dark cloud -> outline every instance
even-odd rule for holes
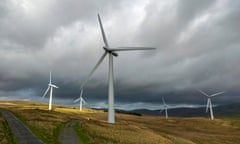
[[[114,58],[115,86],[116,101],[121,104],[128,103],[139,105],[143,103],[161,105],[161,97],[165,96],[168,103],[195,104],[205,103],[206,99],[194,89],[199,88],[209,93],[227,90],[226,94],[214,98],[215,103],[229,103],[239,101],[240,71],[238,67],[240,39],[240,18],[239,1],[214,1],[206,0],[202,1],[178,0],[169,2],[165,1],[121,1],[117,2],[109,0],[99,1],[76,1],[72,0],[54,1],[8,1],[2,0],[0,4],[0,89],[0,93],[4,98],[19,94],[19,97],[34,99],[39,98],[47,87],[50,69],[53,74],[53,81],[61,88],[54,90],[54,96],[59,99],[67,99],[68,104],[75,98],[79,96],[79,87],[103,53],[103,43],[97,19],[97,13],[101,14],[104,27],[110,45],[114,47],[123,46],[156,46],[158,50],[151,52],[120,52],[118,57]],[[98,104],[102,106],[107,103],[107,90],[108,58],[106,57],[84,89],[84,95],[91,105]]]
[[[26,48],[30,48],[30,49],[43,47],[46,42],[46,40],[54,35],[57,29],[67,26],[77,21],[92,22],[96,16],[97,12],[106,12],[110,11],[119,7],[119,3],[108,1],[104,1],[100,3],[96,3],[95,1],[76,1],[72,0],[68,1],[65,0],[61,1],[37,1],[33,2],[29,1],[7,1],[1,2],[2,11],[0,27],[4,30],[0,33],[0,38],[10,43],[22,45]],[[106,7],[103,9],[101,8]]]

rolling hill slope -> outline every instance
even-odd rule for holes
[[[73,121],[77,123],[74,127],[82,144],[110,144],[114,143],[119,144],[162,144],[201,144],[205,143],[212,144],[233,144],[240,143],[240,117],[236,116],[218,118],[213,121],[203,117],[183,118],[172,117],[166,120],[163,116],[144,116],[125,114],[117,113],[116,116],[117,124],[107,124],[107,113],[99,110],[85,109],[81,113],[78,108],[70,107],[66,107],[54,105],[54,111],[48,111],[48,105],[43,103],[25,102],[18,101],[16,102],[0,102],[0,108],[7,109],[11,111],[20,119],[46,144],[55,144],[59,143],[59,134],[63,127],[68,123]],[[4,138],[4,132],[1,128],[0,131],[1,137],[6,140],[9,138]],[[3,120],[0,116],[1,122],[0,126],[3,126]]]

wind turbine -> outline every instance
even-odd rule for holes
[[[214,120],[213,110],[212,105],[211,98],[218,95],[225,93],[225,91],[216,93],[211,95],[206,94],[206,93],[201,90],[198,90],[200,93],[204,95],[208,98],[206,108],[206,112],[207,114],[208,110],[209,107],[210,111],[211,120]]]
[[[48,87],[42,97],[42,100],[46,95],[49,90],[50,90],[49,104],[49,110],[52,110],[52,96],[53,88],[58,88],[58,86],[57,86],[53,84],[52,85],[51,78],[51,71],[50,74],[50,78],[49,82]]]
[[[151,50],[156,48],[148,47],[118,47],[114,48],[109,46],[104,30],[99,13],[98,15],[98,19],[102,35],[104,43],[103,50],[104,48],[104,52],[103,54],[100,58],[99,60],[90,73],[87,78],[83,83],[81,87],[81,88],[86,84],[90,77],[101,63],[107,54],[109,58],[109,64],[108,81],[108,123],[115,123],[115,119],[114,100],[114,81],[113,62],[113,56],[117,57],[119,55],[115,52],[121,51],[125,51],[144,50]],[[80,99],[76,99],[75,102],[81,99],[79,98]]]
[[[165,115],[166,119],[168,118],[168,114],[167,109],[168,106],[165,102],[164,97],[162,97],[162,100],[165,111]],[[159,112],[162,113],[163,109]]]
[[[81,89],[80,96],[79,100],[80,98],[80,111],[82,111],[82,106],[84,102],[85,105],[86,101],[83,99],[82,94],[83,96],[83,89]]]

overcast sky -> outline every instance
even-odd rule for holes
[[[96,14],[101,14],[103,24],[110,46],[114,47],[123,46],[144,46],[157,47],[156,51],[132,52],[118,52],[119,56],[114,58],[115,94],[116,103],[124,107],[155,106],[161,104],[161,96],[165,97],[168,104],[191,105],[205,104],[207,99],[194,89],[200,89],[210,94],[222,91],[228,92],[220,96],[214,97],[213,103],[218,104],[240,102],[240,13],[240,0],[200,0],[174,0],[170,1],[150,0],[123,0],[119,1],[107,0],[90,0],[86,1],[80,0],[0,0],[0,100],[12,99],[39,100],[47,87],[49,79],[49,71],[52,71],[53,82],[60,87],[53,92],[55,101],[64,104],[71,104],[74,99],[78,97],[80,92],[79,88],[104,51],[101,47],[104,45]],[[107,56],[85,87],[84,96],[90,106],[106,106],[107,99],[108,73],[108,58]]]

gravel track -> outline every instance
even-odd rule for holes
[[[17,140],[18,144],[43,144],[43,142],[36,137],[31,131],[30,129],[29,129],[17,118],[9,111],[0,109],[0,111],[5,119],[6,119],[11,129]]]
[[[63,129],[60,134],[60,143],[63,144],[80,144],[80,142],[73,127],[74,126],[76,122],[70,122],[68,123],[67,123]]]

